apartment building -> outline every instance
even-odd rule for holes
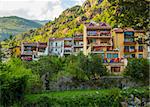
[[[113,38],[111,33],[111,29],[110,25],[100,22],[102,23],[89,22],[91,23],[85,23],[84,28],[83,42],[84,46],[83,47],[83,51],[84,55],[93,54],[91,53],[100,55],[103,60],[104,63],[110,71],[116,73],[116,72],[119,73],[124,70],[124,59],[120,57],[119,51],[116,47],[116,49],[113,48]]]
[[[48,53],[49,51],[49,55],[66,56],[72,54],[73,50],[73,46],[72,48],[73,43],[73,39],[71,38],[50,38],[48,43],[49,49]]]
[[[79,54],[77,53],[83,52],[83,34],[82,33],[80,34],[75,34],[73,37],[73,53],[75,54]]]
[[[10,47],[9,50],[9,52],[6,52],[10,54],[10,56],[20,57],[21,53],[21,47],[19,46],[13,46],[15,47]]]
[[[119,51],[120,56],[124,58],[146,58],[147,56],[147,48],[145,44],[144,45],[145,32],[142,30],[135,30],[132,28],[126,28],[122,29],[120,28],[116,28],[112,30],[114,43],[114,48],[118,49]]]
[[[39,60],[37,59],[41,56],[48,55],[47,43],[37,42],[30,43],[26,42],[25,42],[21,44],[21,59],[24,60],[30,61],[33,60]]]

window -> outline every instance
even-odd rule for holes
[[[129,48],[134,50],[135,48],[135,46],[129,46],[131,47]]]
[[[139,54],[138,57],[139,58],[143,58],[143,54]]]
[[[112,54],[110,53],[108,53],[107,56],[107,58],[112,58]]]
[[[111,72],[120,72],[120,67],[111,67]]]
[[[96,35],[98,33],[95,31],[88,31],[87,34],[90,35]]]
[[[130,57],[131,58],[135,58],[135,54],[131,54]]]
[[[124,46],[125,51],[126,50],[129,50],[129,46]]]
[[[92,39],[92,42],[95,43],[96,41],[96,39]]]
[[[143,46],[139,46],[138,49],[139,51],[143,51]]]
[[[56,41],[56,45],[57,47],[57,43]]]
[[[118,54],[113,54],[113,58],[118,58]]]

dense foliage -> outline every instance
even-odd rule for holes
[[[150,83],[148,82],[149,80],[149,64],[150,64],[148,60],[149,59],[130,59],[127,61],[129,61],[125,71],[125,75],[130,76],[137,81],[141,81],[146,83]]]
[[[62,57],[52,56],[42,57],[40,60],[31,62],[27,62],[26,64],[27,68],[29,68],[35,73],[39,74],[41,76],[45,74],[45,73],[49,73],[51,80],[54,79],[64,77],[62,76],[70,77],[77,80],[89,80],[96,79],[98,77],[102,76],[107,75],[107,70],[105,66],[103,64],[100,57],[96,55],[93,55],[85,56],[81,53],[82,54],[75,55],[71,55],[66,57]]]
[[[137,97],[141,100],[142,100],[142,98],[148,99],[149,97],[149,89],[147,88],[139,88],[135,89],[125,89],[121,90],[119,89],[101,90],[87,90],[73,91],[55,92],[46,93],[38,94],[27,95],[24,101],[24,104],[22,104],[26,107],[31,107],[34,105],[42,107],[58,106],[65,107],[67,106],[72,107],[109,107],[121,107],[121,102],[125,101],[125,100],[130,102],[130,96],[131,94]]]
[[[23,64],[21,60],[17,59],[11,59],[7,64],[3,63],[0,63],[0,104],[5,106],[9,106],[13,104],[13,103],[21,100],[22,99],[23,99],[25,93],[29,93],[31,92],[36,88],[38,89],[40,85],[40,80],[38,76],[39,75],[34,75],[30,69],[26,69]]]

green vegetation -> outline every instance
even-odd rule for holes
[[[130,76],[134,79],[136,80],[134,81],[141,81],[148,84],[149,82],[149,64],[150,64],[148,60],[149,59],[130,59],[127,61],[129,61],[125,71],[125,75]]]
[[[97,22],[105,22],[109,24],[114,28],[115,27],[132,27],[136,29],[141,29],[148,30],[149,23],[148,18],[148,5],[150,3],[146,0],[98,0],[86,0],[82,6],[75,6],[64,11],[63,11],[61,15],[53,21],[51,21],[44,26],[35,30],[31,30],[22,34],[17,35],[17,36],[14,41],[18,44],[22,41],[47,41],[49,37],[70,37],[76,33],[82,33],[83,31],[83,24],[84,22],[88,22],[91,20],[93,20]]]
[[[98,85],[98,88],[102,87],[105,88],[114,88],[107,84],[107,80],[104,84],[96,84],[96,80],[100,80],[102,76],[108,75],[106,67],[102,63],[100,56],[94,55],[85,56],[81,53],[77,55],[72,55],[65,57],[49,56],[45,57],[41,57],[41,59],[37,61],[25,62],[15,58],[10,59],[7,63],[0,63],[0,100],[0,104],[4,106],[10,106],[14,104],[21,106],[23,105],[18,104],[24,104],[23,106],[34,106],[32,105],[42,106],[46,104],[49,107],[50,105],[57,106],[92,106],[108,106],[112,105],[118,107],[121,102],[125,100],[124,98],[128,98],[131,93],[140,98],[148,98],[149,92],[148,88],[140,88],[136,90],[131,89],[127,90],[114,89],[110,90],[102,90],[72,91],[58,92],[42,93],[42,91],[47,90],[54,90],[52,89],[61,90],[66,90],[66,85],[70,91],[72,86],[80,89],[81,84],[84,88],[82,89],[96,89],[95,85]],[[135,60],[131,59],[127,67],[126,72],[127,75],[130,76],[137,81],[147,81],[148,77],[147,76],[148,65],[145,59],[139,59]],[[87,83],[86,85],[90,84],[88,88],[81,83]],[[117,82],[113,81],[118,85]]]
[[[147,88],[139,88],[135,89],[131,88],[132,89],[127,89],[119,90],[121,89],[99,90],[87,90],[73,91],[55,92],[44,93],[38,94],[34,94],[26,95],[24,100],[24,104],[22,104],[26,107],[26,106],[31,107],[34,105],[40,106],[41,107],[45,107],[43,106],[49,107],[51,106],[58,107],[75,106],[80,107],[84,106],[85,107],[120,107],[122,102],[126,100],[128,101],[130,99],[130,95],[132,94],[140,99],[144,98],[148,99],[149,97],[149,89]]]
[[[21,60],[19,59],[12,59],[6,64],[0,63],[0,95],[0,105],[9,106],[18,101],[22,100],[25,94],[25,93],[29,93],[35,90],[32,89],[39,89],[40,83],[41,85],[40,81],[39,76],[32,73],[33,72],[29,69],[26,69],[23,64]]]

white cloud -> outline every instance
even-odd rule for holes
[[[62,4],[62,1],[64,2],[65,0],[22,0],[18,1],[12,0],[0,0],[0,17],[5,16],[18,16],[29,19],[35,19],[44,20],[49,19],[53,20],[54,18],[59,16],[61,13],[67,6],[64,8]],[[79,4],[80,5],[86,0],[73,0],[71,1],[75,1],[76,4],[73,5]],[[65,5],[67,5],[67,2],[65,2]]]

